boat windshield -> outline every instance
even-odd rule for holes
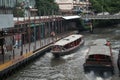
[[[61,48],[63,47],[59,46],[56,45],[52,47],[52,50],[55,51],[61,51],[63,49]]]
[[[110,57],[106,55],[101,55],[97,54],[95,55],[90,55],[87,60],[88,61],[92,61],[95,62],[93,61],[104,62],[111,62],[111,58]]]

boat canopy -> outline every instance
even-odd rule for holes
[[[58,41],[54,44],[52,45],[56,45],[63,46],[72,42],[82,37],[82,35],[78,34],[73,34],[75,35],[71,35]]]
[[[110,50],[109,46],[105,46],[101,45],[97,46],[99,45],[95,46],[97,45],[93,46],[91,46],[89,50],[88,56],[93,55],[98,55],[96,54],[102,55],[111,56],[110,51]]]
[[[93,44],[96,45],[105,45],[107,41],[106,39],[98,39],[94,41]]]

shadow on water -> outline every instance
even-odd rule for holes
[[[51,63],[50,63],[52,67],[57,66],[58,66],[65,63],[65,59],[64,59],[61,57],[57,58],[53,57],[52,59],[51,57]]]

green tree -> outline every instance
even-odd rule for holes
[[[13,11],[14,18],[15,17],[23,17],[24,15],[24,11],[21,6],[20,3],[17,3],[14,8]]]
[[[97,13],[102,12],[110,12],[108,13],[112,14],[120,12],[120,0],[90,0],[91,6],[92,6],[92,10]],[[120,20],[96,20],[94,24],[94,26],[104,27],[113,25],[118,24],[119,24]]]
[[[98,12],[106,11],[113,14],[114,13],[116,13],[120,11],[120,0],[90,0],[90,1],[92,5],[93,11]]]
[[[55,0],[36,0],[36,6],[38,9],[38,14],[41,15],[49,15],[57,13],[59,11],[59,7],[58,6],[54,1]]]

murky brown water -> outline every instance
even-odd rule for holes
[[[54,58],[50,52],[46,53],[44,56],[29,64],[29,65],[22,69],[18,72],[7,79],[8,80],[120,80],[120,77],[118,77],[118,70],[116,64],[117,57],[118,53],[118,51],[120,48],[120,27],[115,28],[113,27],[109,28],[103,28],[95,29],[94,34],[90,34],[85,32],[80,34],[83,34],[85,38],[85,45],[82,47],[76,52],[70,55],[65,56],[59,59],[54,59]],[[115,68],[115,75],[112,76],[106,79],[104,79],[100,77],[95,78],[94,72],[90,72],[89,74],[84,74],[83,65],[85,58],[85,56],[88,50],[88,46],[91,45],[91,42],[96,39],[99,39],[97,38],[102,38],[109,39],[112,43],[112,48],[114,60]]]

